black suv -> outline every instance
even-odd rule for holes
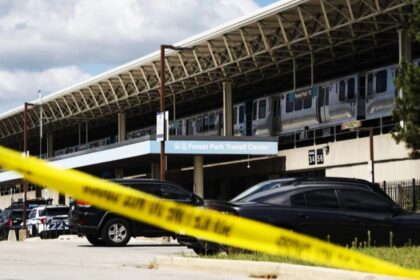
[[[76,200],[71,203],[69,212],[70,230],[77,233],[80,236],[85,236],[92,245],[99,246],[123,246],[127,244],[131,237],[141,236],[148,237],[152,237],[171,236],[176,237],[174,233],[165,230],[157,227],[127,218],[115,213],[96,208],[81,201]],[[199,206],[204,204],[203,199],[176,184],[171,182],[146,179],[131,179],[129,180],[114,180],[116,183],[163,198],[193,205]]]

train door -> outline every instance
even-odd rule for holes
[[[272,128],[273,134],[277,134],[280,133],[281,129],[281,100],[279,95],[277,95],[272,98],[272,109],[271,107],[273,119],[272,120]]]
[[[359,80],[359,84],[357,102],[357,119],[360,120],[365,119],[366,115],[366,79],[364,75],[360,75]]]
[[[318,120],[321,124],[322,123],[329,121],[330,118],[329,113],[329,95],[330,87],[326,85],[324,86],[319,86],[319,91],[317,103],[317,114]]]

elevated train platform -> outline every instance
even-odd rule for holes
[[[165,98],[171,121],[171,138],[175,141],[196,141],[195,136],[210,141],[269,141],[274,137],[279,140],[276,157],[273,153],[253,155],[249,150],[235,154],[215,151],[192,153],[193,146],[187,146],[190,153],[176,152],[168,156],[168,179],[194,186],[194,166],[204,166],[203,189],[199,191],[206,196],[228,198],[256,181],[289,174],[344,175],[366,178],[367,165],[364,133],[345,133],[338,129],[343,121],[360,119],[366,125],[376,127],[374,140],[379,162],[409,162],[405,169],[414,175],[419,163],[410,160],[404,146],[393,143],[389,133],[392,129],[391,111],[396,96],[404,94],[393,89],[392,79],[395,75],[395,66],[403,59],[411,60],[420,56],[407,31],[408,18],[411,12],[413,0],[286,0],[277,2],[267,7],[216,28],[174,44],[191,49],[180,51],[169,50],[165,54],[166,69]],[[155,136],[156,114],[159,110],[160,52],[154,52],[78,84],[33,101],[34,106],[28,109],[29,152],[70,168],[77,168],[100,176],[106,174],[115,177],[139,175],[157,177],[157,161]],[[0,145],[23,151],[24,109],[19,107],[0,114]],[[7,172],[0,174],[0,181],[7,185],[2,193],[8,192],[10,182],[19,178]],[[323,162],[309,165],[308,157],[322,149]],[[42,121],[45,134],[41,139],[39,127]],[[229,133],[223,134],[225,124],[232,127]],[[342,104],[346,109],[335,108],[333,104]],[[391,173],[383,169],[384,179]],[[346,156],[345,151],[352,151],[351,156]],[[260,120],[267,120],[262,128]],[[389,151],[381,154],[385,146]],[[41,108],[43,112],[42,120],[39,113]],[[399,176],[389,175],[393,180]]]

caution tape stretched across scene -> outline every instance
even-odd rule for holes
[[[194,207],[159,198],[145,193],[74,170],[64,170],[52,166],[45,161],[31,157],[24,157],[19,153],[0,146],[0,168],[12,170],[22,174],[25,179],[35,184],[48,187],[86,201],[98,207],[109,210],[134,219],[161,227],[174,232],[236,247],[277,255],[286,256],[333,267],[382,274],[420,279],[420,271],[408,269],[338,246],[303,235],[262,223],[202,208]]]

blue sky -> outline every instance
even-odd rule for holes
[[[56,91],[73,85],[112,68],[155,51],[161,43],[174,43],[252,12],[262,7],[277,2],[268,0],[162,0],[158,1],[140,0],[95,0],[68,0],[64,1],[48,0],[0,0],[0,114],[21,105],[26,101],[34,101],[38,96],[39,89],[44,96]]]

